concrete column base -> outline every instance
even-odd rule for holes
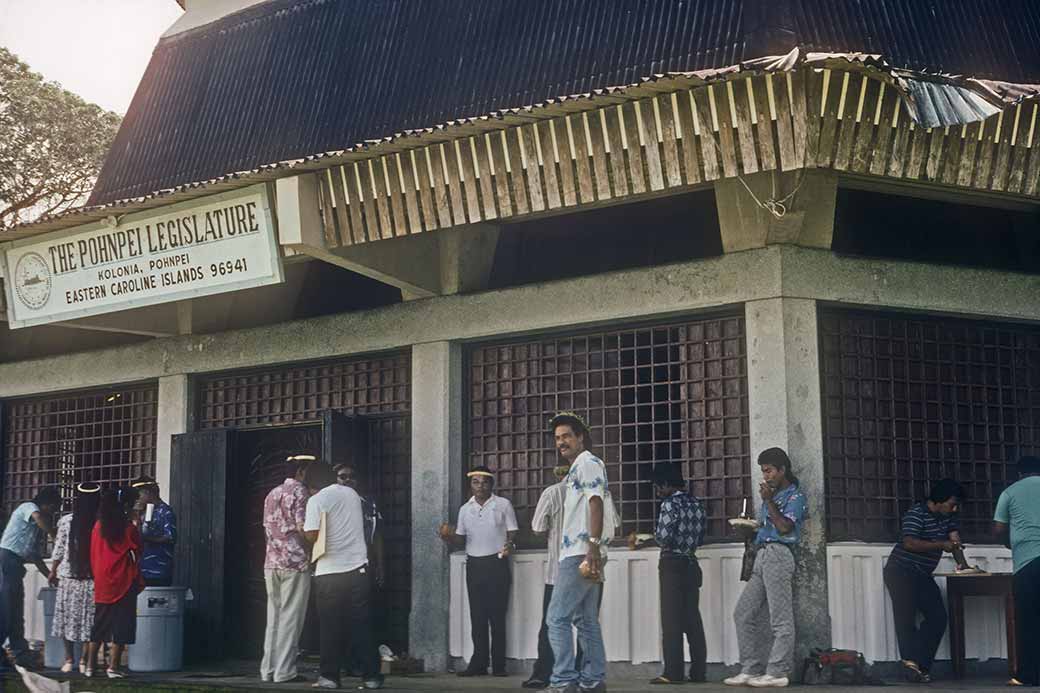
[[[412,419],[412,601],[409,626],[410,655],[423,660],[426,672],[446,671],[448,667],[449,637],[450,567],[449,553],[438,538],[437,531],[441,523],[449,520],[461,497],[462,415],[462,354],[460,345],[445,342],[414,345],[412,352],[412,411],[419,413]]]

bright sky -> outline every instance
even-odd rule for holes
[[[0,43],[47,80],[54,81],[88,101],[121,114],[125,113],[160,35],[183,13],[176,0],[0,0]]]

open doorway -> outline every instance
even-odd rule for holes
[[[286,457],[296,454],[309,454],[320,457],[322,445],[322,426],[315,425],[268,427],[236,432],[232,457],[232,481],[228,489],[228,546],[226,611],[228,623],[236,637],[230,640],[231,647],[239,650],[227,652],[233,656],[253,659],[262,656],[266,615],[266,592],[264,574],[266,540],[262,521],[264,501],[268,493],[286,479]]]

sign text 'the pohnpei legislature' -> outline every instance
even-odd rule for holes
[[[3,245],[8,313],[11,328],[43,324],[280,282],[283,276],[265,186],[256,187],[119,218],[118,224],[99,223]]]

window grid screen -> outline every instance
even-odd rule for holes
[[[18,503],[32,498],[41,486],[58,485],[67,506],[77,482],[92,481],[104,484],[123,484],[142,474],[155,475],[158,387],[155,383],[141,386],[10,401],[7,406],[6,443],[3,501],[9,511]]]
[[[1001,491],[1016,480],[1011,464],[1022,455],[1040,452],[1040,330],[1034,327],[959,320],[837,310],[820,311],[820,328],[827,495],[828,535],[830,540],[896,541],[902,516],[914,502],[924,499],[932,482],[950,476],[964,485],[966,495],[960,512],[961,531],[967,540],[987,540],[995,503]]]
[[[470,466],[485,464],[497,472],[496,490],[510,499],[522,517],[529,519],[541,491],[552,482],[551,469],[559,462],[547,421],[559,410],[574,410],[584,415],[591,428],[594,452],[606,462],[612,494],[622,517],[622,533],[652,531],[658,504],[650,480],[654,463],[680,463],[693,492],[706,501],[709,540],[727,540],[725,519],[739,513],[742,499],[750,495],[748,413],[744,318],[732,316],[605,332],[479,346],[468,352],[468,455]]]

